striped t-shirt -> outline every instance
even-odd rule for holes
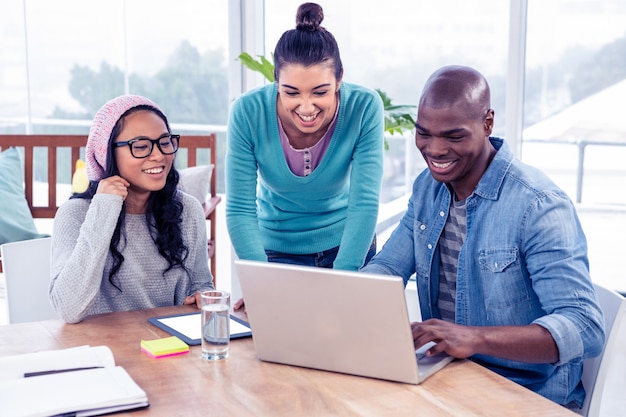
[[[456,283],[457,279],[458,259],[460,251],[465,239],[467,230],[466,208],[465,204],[466,200],[456,201],[453,197],[448,217],[439,241],[440,255],[440,265],[439,294],[437,303],[442,319],[451,322],[455,322]]]

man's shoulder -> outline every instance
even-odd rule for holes
[[[538,168],[527,164],[516,158],[511,161],[509,172],[510,176],[528,188],[539,191],[545,191],[562,192],[562,189],[544,172]]]
[[[524,163],[513,154],[504,140],[499,138],[489,138],[496,147],[498,151],[488,170],[484,174],[479,187],[482,186],[485,193],[489,189],[493,194],[499,187],[498,194],[509,192],[520,192],[520,189],[526,190],[534,195],[546,193],[564,193],[543,171],[533,166]],[[494,182],[498,182],[497,186]]]

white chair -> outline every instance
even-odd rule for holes
[[[5,281],[6,301],[8,309],[8,323],[15,323],[44,320],[59,317],[52,307],[48,297],[48,291],[50,279],[50,262],[51,238],[41,238],[17,242],[7,243],[0,246],[0,251],[2,258]]]
[[[612,360],[616,353],[618,348],[618,334],[623,320],[626,315],[626,298],[614,291],[608,289],[598,284],[594,284],[600,305],[604,313],[606,333],[606,342],[602,353],[597,357],[583,361],[583,369],[582,382],[587,394],[582,408],[578,413],[587,417],[599,417],[603,391]]]

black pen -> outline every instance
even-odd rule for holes
[[[76,371],[87,370],[91,369],[104,368],[101,366],[93,366],[91,367],[84,367],[74,368],[55,370],[51,370],[32,372],[24,373],[24,378],[38,376],[53,374],[68,372],[72,372]]]

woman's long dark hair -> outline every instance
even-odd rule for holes
[[[146,219],[153,239],[158,248],[159,253],[168,261],[168,268],[162,272],[164,274],[173,268],[179,266],[186,270],[183,263],[188,255],[188,248],[184,243],[181,228],[183,206],[177,191],[177,187],[179,180],[179,175],[173,164],[163,189],[151,192],[146,213]],[[166,117],[159,109],[148,105],[139,105],[128,110],[119,119],[112,131],[107,152],[107,164],[103,178],[107,178],[114,175],[119,175],[119,170],[116,161],[112,144],[117,138],[123,129],[126,116],[141,110],[151,111],[158,115],[165,123],[167,130],[172,133]],[[113,278],[120,268],[125,258],[118,249],[122,236],[121,227],[125,220],[125,203],[124,203],[109,246],[114,262],[108,278],[110,283],[121,291],[120,283],[115,283]],[[86,192],[74,194],[71,198],[93,199],[100,181],[91,181]]]

